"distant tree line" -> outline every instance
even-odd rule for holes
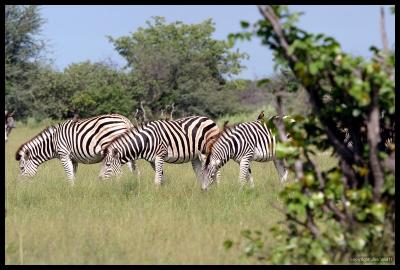
[[[130,35],[116,38],[107,37],[119,54],[126,59],[127,65],[121,69],[111,61],[73,63],[61,71],[55,69],[46,57],[46,42],[40,38],[40,31],[44,21],[40,14],[39,6],[28,6],[6,5],[5,10],[5,93],[6,109],[15,111],[15,119],[25,119],[29,117],[60,119],[70,118],[74,116],[85,117],[106,113],[118,113],[132,117],[138,109],[146,111],[147,117],[151,120],[173,111],[175,117],[198,114],[216,118],[222,115],[238,113],[255,110],[272,100],[273,91],[268,91],[275,85],[261,86],[256,81],[232,79],[232,75],[238,74],[244,67],[240,62],[247,54],[232,51],[231,43],[213,39],[212,35],[215,30],[213,22],[209,19],[201,23],[188,25],[181,22],[166,23],[162,17],[154,17],[152,21],[147,21],[146,28],[140,28]],[[285,99],[289,104],[286,108],[291,108],[298,112],[306,112],[304,104],[306,95],[297,93]],[[279,76],[270,79],[278,84],[284,80]]]

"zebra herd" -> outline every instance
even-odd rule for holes
[[[89,164],[103,162],[99,176],[104,180],[121,174],[121,166],[127,163],[131,171],[137,170],[135,160],[144,159],[149,162],[155,172],[155,183],[160,186],[164,181],[163,162],[175,164],[190,162],[202,189],[206,190],[215,180],[219,181],[220,176],[219,170],[230,158],[240,164],[240,183],[244,185],[246,180],[250,182],[250,186],[254,186],[250,165],[251,161],[263,162],[274,161],[275,166],[282,181],[287,179],[287,171],[282,160],[277,159],[275,153],[275,136],[261,120],[242,123],[230,128],[224,127],[221,131],[215,122],[206,116],[191,116],[175,120],[156,120],[135,126],[126,117],[116,114],[107,114],[85,119],[72,119],[46,128],[30,140],[20,146],[16,153],[16,158],[19,162],[20,174],[23,176],[34,177],[41,163],[57,157],[62,163],[69,182],[73,185],[78,163]]]

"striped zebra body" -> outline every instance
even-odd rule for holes
[[[27,176],[31,177],[35,175],[40,164],[50,159],[57,158],[61,161],[67,174],[68,180],[73,183],[78,163],[91,164],[100,162],[102,157],[101,152],[110,142],[123,133],[133,127],[132,123],[126,117],[116,114],[110,114],[79,120],[69,120],[46,128],[41,132],[29,141],[20,146],[16,154],[16,158],[20,164],[20,172],[22,176]],[[135,164],[131,163],[130,168],[135,168]]]
[[[105,149],[102,169],[100,177],[106,178],[119,174],[121,165],[131,160],[144,159],[150,162],[156,173],[155,178],[156,184],[162,184],[164,180],[163,175],[163,162],[176,164],[185,163],[191,161],[198,180],[200,180],[201,166],[201,162],[199,157],[200,153],[206,153],[207,149],[207,142],[209,141],[219,133],[219,128],[211,119],[201,116],[192,116],[171,121],[161,120],[149,122],[138,128],[134,128],[118,137]]]
[[[242,185],[249,181],[251,186],[255,186],[251,175],[250,162],[252,161],[263,162],[274,161],[275,166],[282,182],[286,180],[288,173],[284,166],[283,160],[277,159],[275,154],[276,146],[275,136],[271,132],[265,124],[258,120],[253,122],[246,122],[224,130],[214,144],[211,151],[207,156],[202,169],[203,177],[202,189],[207,189],[214,181],[216,177],[216,172],[231,159],[240,164],[240,173],[239,180]]]

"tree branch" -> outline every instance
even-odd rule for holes
[[[285,54],[288,59],[290,59],[295,62],[297,61],[297,57],[288,53],[289,47],[288,43],[285,38],[281,25],[278,18],[276,16],[274,11],[270,5],[258,5],[258,8],[260,12],[263,16],[265,18],[270,22],[273,28],[273,29],[277,36],[281,45],[282,45]]]
[[[380,197],[380,193],[384,182],[384,178],[381,166],[378,157],[378,151],[377,146],[381,139],[380,134],[379,112],[378,103],[378,93],[379,89],[377,87],[373,87],[371,95],[372,95],[371,109],[368,120],[367,125],[367,136],[370,147],[370,167],[374,182],[373,185],[374,186],[373,191],[373,197],[375,202],[379,201]]]
[[[382,6],[380,9],[380,31],[383,48],[383,52],[386,54],[388,54],[389,50],[388,40],[385,27],[385,16],[384,9]]]

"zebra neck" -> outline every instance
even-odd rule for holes
[[[220,149],[220,151],[217,151],[215,156],[216,158],[216,159],[220,160],[221,167],[230,159],[232,155],[232,151],[231,151],[230,147],[227,147]]]

